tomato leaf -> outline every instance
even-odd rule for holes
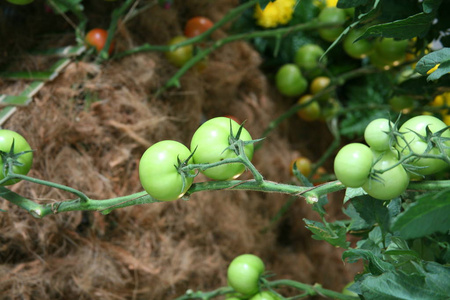
[[[358,188],[347,188],[345,194],[344,200],[344,204],[348,201],[356,197],[365,195],[366,194],[367,194],[363,189],[362,187]]]
[[[346,234],[347,230],[345,224],[342,222],[337,221],[333,223],[328,223],[327,226],[319,221],[315,221],[306,219],[302,219],[306,222],[306,227],[313,233],[312,238],[318,240],[323,240],[327,242],[336,247],[340,247],[346,249],[349,247],[350,243],[346,241]]]
[[[424,0],[422,5],[423,7],[423,11],[426,13],[430,13],[437,10],[441,4],[442,0]]]
[[[393,221],[391,229],[394,231],[398,231],[401,236],[406,239],[411,239],[426,236],[438,232],[447,232],[450,227],[450,189],[439,192],[433,192],[425,194],[417,198],[417,201],[408,206],[405,211],[398,215]]]
[[[366,5],[372,0],[339,0],[337,4],[337,7],[342,9],[355,7],[360,6]]]
[[[363,276],[358,280],[359,284],[360,292],[364,295],[364,299],[370,300],[375,299],[393,300],[396,299],[418,299],[425,300],[448,299],[448,292],[450,289],[450,268],[433,262],[425,262],[421,273],[407,274],[401,271],[390,270],[380,275],[372,274],[368,274]]]
[[[368,262],[368,268],[371,273],[375,275],[380,275],[385,272],[389,270],[393,270],[394,266],[391,264],[382,260],[381,258],[375,255],[372,251],[365,249],[351,249],[344,252],[342,256],[343,260],[349,259],[349,262],[355,262],[360,259],[362,259]]]
[[[422,75],[427,75],[429,71],[437,65],[439,65],[438,68],[427,77],[427,81],[434,81],[440,78],[444,75],[450,73],[450,48],[444,48],[439,50],[438,50],[428,54],[423,57],[417,62],[415,70]]]
[[[391,38],[406,39],[410,39],[416,37],[424,37],[428,31],[431,25],[432,19],[433,21],[435,15],[431,14],[420,13],[409,17],[405,19],[393,21],[393,22],[375,25],[368,28],[361,37],[360,36],[357,40],[364,38],[371,37],[377,37],[379,36]]]

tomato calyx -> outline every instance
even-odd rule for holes
[[[226,150],[230,150],[234,151],[236,155],[242,157],[242,155],[245,156],[244,147],[247,145],[256,143],[265,139],[263,138],[247,141],[240,140],[240,136],[244,127],[245,121],[241,124],[240,125],[236,135],[233,134],[232,124],[230,119],[230,129],[229,142],[229,146],[222,151],[225,152]]]
[[[181,160],[179,156],[177,156],[177,165],[174,165],[177,171],[180,175],[182,179],[183,184],[182,185],[181,191],[184,191],[186,187],[187,179],[188,178],[193,178],[197,176],[199,172],[198,170],[194,174],[192,171],[189,167],[189,162],[192,158],[194,154],[195,150],[184,160]]]
[[[14,147],[15,143],[14,138],[13,138],[10,150],[8,152],[0,150],[0,158],[2,159],[3,163],[3,169],[2,171],[6,179],[8,173],[15,175],[13,171],[14,169],[14,165],[20,167],[25,165],[23,163],[19,161],[19,157],[27,153],[33,152],[33,150],[29,150],[16,153],[15,154]]]

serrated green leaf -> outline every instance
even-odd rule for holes
[[[404,212],[400,213],[393,221],[391,228],[394,231],[399,232],[399,235],[406,239],[411,239],[426,236],[438,232],[448,232],[450,228],[450,191],[441,192],[434,192],[425,194],[417,199],[417,201],[406,208]]]
[[[355,7],[360,6],[366,5],[372,0],[339,0],[337,4],[337,7],[342,9]]]
[[[442,49],[432,52],[426,55],[419,60],[416,65],[415,70],[416,71],[422,75],[427,75],[427,72],[438,64],[443,64],[447,63],[447,65],[450,61],[450,48],[442,48]]]
[[[361,277],[359,288],[365,299],[370,300],[381,299],[385,300],[412,299],[431,300],[448,299],[450,288],[450,268],[431,262],[425,264],[423,274],[409,274],[399,271],[390,270],[380,275],[374,274]]]
[[[391,264],[382,260],[381,258],[376,256],[370,250],[360,249],[352,249],[344,252],[342,256],[342,260],[350,259],[352,262],[358,259],[362,259],[368,262],[368,268],[371,273],[375,275],[379,275],[389,270],[393,270],[394,266]]]
[[[358,188],[347,188],[345,194],[344,200],[344,204],[348,201],[356,197],[365,195],[366,194],[367,194],[363,189],[362,187]]]
[[[380,24],[369,27],[359,39],[371,37],[379,37],[379,36],[391,38],[406,39],[410,39],[416,37],[423,37],[428,31],[434,18],[431,14],[420,13],[401,20],[397,20],[389,23]]]
[[[389,227],[390,217],[388,209],[383,202],[373,198],[367,195],[363,196],[357,197],[351,200],[349,207],[343,212],[352,218],[352,222],[349,228],[351,230],[360,230],[369,229],[376,225],[380,226],[384,231]]]
[[[318,240],[323,240],[327,242],[336,247],[340,247],[346,249],[349,247],[350,243],[346,241],[346,234],[347,230],[344,224],[340,222],[328,223],[328,227],[324,224],[318,221],[309,220],[307,219],[302,219],[306,222],[306,227],[313,233],[312,238]]]

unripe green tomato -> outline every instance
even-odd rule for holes
[[[401,61],[405,59],[406,51],[408,47],[408,40],[395,40],[392,38],[383,38],[375,43],[375,51],[382,60],[389,62]]]
[[[366,39],[361,39],[355,42],[355,40],[361,36],[366,29],[362,28],[358,29],[350,30],[349,32],[345,37],[343,43],[343,48],[346,53],[350,56],[356,59],[360,59],[365,57],[369,54],[374,51],[374,46],[372,42]]]
[[[369,146],[373,149],[377,151],[384,151],[390,149],[391,146],[393,146],[394,141],[391,141],[391,137],[390,133],[394,127],[394,123],[390,122],[387,118],[379,118],[372,121],[367,125],[365,129],[364,136],[365,140]]]
[[[278,71],[275,78],[278,91],[282,94],[286,96],[298,96],[304,93],[308,86],[308,82],[303,76],[300,69],[297,65],[293,64],[284,64]]]
[[[257,256],[252,254],[243,254],[233,259],[228,268],[227,273],[228,284],[237,292],[242,294],[247,297],[256,294],[259,290],[259,280],[261,276],[265,270],[265,266],[263,261]]]
[[[269,291],[263,291],[259,293],[254,295],[248,300],[279,300],[279,298],[273,293]]]
[[[405,191],[409,183],[409,175],[400,163],[391,169],[382,173],[379,173],[377,178],[369,178],[362,187],[365,192],[374,198],[381,200],[390,200],[399,196]],[[386,170],[398,163],[397,155],[395,150],[386,150],[388,151],[381,152],[373,151],[373,157],[375,164],[372,168],[376,171]]]
[[[301,70],[310,71],[318,67],[319,65],[319,61],[320,57],[324,54],[324,50],[320,46],[316,44],[307,44],[302,46],[296,51],[294,59],[295,64],[300,67]],[[326,64],[326,57],[321,62],[322,64]]]
[[[325,7],[319,14],[318,18],[320,22],[329,23],[339,22],[344,23],[347,17],[345,11],[336,7]],[[328,42],[332,42],[342,33],[344,29],[343,25],[327,28],[320,28],[318,31],[321,38]]]
[[[373,160],[373,154],[369,147],[360,143],[350,143],[343,147],[336,156],[334,162],[334,171],[337,178],[340,181],[347,187],[356,188],[363,186],[368,180],[372,166]]]
[[[25,5],[30,3],[34,1],[35,0],[7,0],[8,2],[18,5]]]
[[[395,96],[389,99],[388,102],[391,107],[392,110],[398,112],[412,109],[414,106],[414,100],[412,97],[405,95],[401,95],[399,96]]]
[[[166,57],[170,63],[177,67],[181,67],[188,61],[192,58],[193,54],[193,48],[192,44],[180,47],[173,51],[169,51],[165,52]],[[184,36],[176,36],[169,41],[168,45],[174,45],[184,41],[188,38]]]

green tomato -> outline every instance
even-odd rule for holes
[[[228,268],[227,273],[227,277],[228,283],[236,292],[240,293],[245,296],[251,296],[255,294],[259,291],[259,281],[261,276],[265,270],[265,266],[263,261],[257,256],[252,254],[243,254],[233,259]]]
[[[0,161],[2,168],[0,171],[0,180],[4,179],[6,174],[4,172],[8,173],[8,166],[5,166],[5,159],[9,156],[11,149],[12,149],[12,154],[14,156],[22,152],[27,152],[22,154],[17,157],[13,158],[16,162],[13,166],[13,172],[16,174],[26,175],[30,171],[33,159],[33,154],[30,146],[24,137],[18,133],[10,130],[2,129],[0,132]],[[10,179],[1,185],[10,185],[16,183],[20,181],[20,179]],[[14,142],[14,149],[12,147]]]
[[[304,93],[308,86],[308,82],[303,76],[300,69],[297,65],[293,64],[285,64],[280,68],[276,74],[276,84],[278,91],[282,94],[286,96],[298,96]]]
[[[373,156],[372,152],[368,146],[360,143],[350,143],[343,147],[336,156],[334,162],[334,171],[338,180],[342,182],[345,186],[354,188],[361,187],[368,180],[372,166]]]
[[[350,30],[349,32],[345,37],[343,41],[343,48],[346,53],[351,57],[358,59],[364,58],[374,50],[374,47],[372,42],[366,39],[361,39],[355,42],[355,40],[361,36],[366,29],[362,28],[358,29]]]
[[[324,54],[324,50],[318,45],[314,44],[307,44],[302,46],[296,51],[294,59],[295,64],[302,70],[309,71],[316,69],[319,65],[319,61],[320,57]],[[326,64],[326,57],[321,62],[322,64]]]
[[[380,58],[385,61],[389,62],[400,61],[404,60],[408,46],[408,40],[395,40],[392,38],[385,38],[378,40],[375,44],[375,51]]]
[[[320,22],[327,23],[341,22],[341,23],[345,22],[347,16],[345,11],[336,7],[325,7],[319,14],[318,19]],[[342,33],[344,29],[343,25],[330,28],[322,28],[318,30],[319,34],[324,41],[332,42]]]
[[[261,292],[256,294],[249,299],[250,300],[279,300],[279,297],[273,293],[269,291],[263,291]]]
[[[377,178],[369,178],[362,187],[365,192],[374,198],[381,200],[390,200],[399,196],[405,191],[409,183],[409,176],[401,164],[381,174],[377,173]],[[374,151],[373,157],[375,164],[373,168],[376,171],[381,171],[392,167],[398,162],[397,155],[395,151],[388,150],[384,152],[380,152]]]
[[[30,3],[34,1],[35,0],[7,0],[8,2],[18,5],[25,5]]]
[[[230,149],[225,150],[230,144],[230,126],[233,134],[236,135],[239,129],[240,125],[232,119],[225,117],[216,117],[205,122],[197,129],[192,138],[190,146],[195,164],[206,164],[219,162],[225,159],[237,157],[236,153]],[[217,180],[226,180],[236,178],[245,171],[245,166],[240,163],[233,163],[216,166],[202,171],[203,174],[212,179]],[[244,146],[244,151],[248,159],[252,160],[254,148],[252,143]],[[244,141],[251,141],[252,137],[246,129],[242,128],[240,139]]]
[[[142,156],[139,165],[139,175],[141,183],[143,187],[149,195],[158,200],[163,201],[170,201],[175,200],[183,196],[192,184],[193,177],[183,177],[178,171],[179,161],[184,162],[191,154],[188,148],[179,142],[170,140],[164,140],[153,145],[146,150]],[[192,157],[188,163],[193,163]]]
[[[389,99],[388,102],[392,110],[398,112],[405,110],[409,110],[413,108],[414,106],[414,100],[412,97],[405,95],[401,95],[399,96],[395,96]]]
[[[165,52],[166,57],[170,63],[177,67],[181,67],[188,61],[192,58],[193,54],[193,48],[192,44],[184,46],[183,46],[176,49],[172,51],[169,51]],[[168,45],[174,45],[184,41],[188,39],[187,37],[183,36],[176,36],[169,41]]]
[[[365,129],[364,136],[365,140],[369,146],[373,149],[377,151],[384,151],[390,149],[391,146],[393,146],[392,144],[390,132],[394,127],[394,123],[391,122],[387,119],[383,118],[379,118],[372,121],[367,125]]]
[[[422,115],[414,117],[405,122],[400,128],[399,132],[403,134],[404,139],[397,138],[397,148],[401,153],[403,155],[407,155],[411,152],[407,146],[408,143],[412,151],[417,154],[422,154],[426,153],[427,147],[427,143],[417,135],[426,136],[426,130],[427,126],[433,133],[438,131],[447,127],[445,123],[439,119],[433,116]],[[423,168],[414,171],[423,175],[428,175],[437,173],[443,170],[449,166],[445,161],[433,158],[421,158],[410,162],[415,166]],[[437,155],[441,153],[437,147],[432,147],[427,153]],[[440,136],[444,138],[450,138],[450,129],[448,129]],[[446,155],[450,155],[450,148],[445,149]],[[450,147],[450,141],[445,142],[446,147]]]

